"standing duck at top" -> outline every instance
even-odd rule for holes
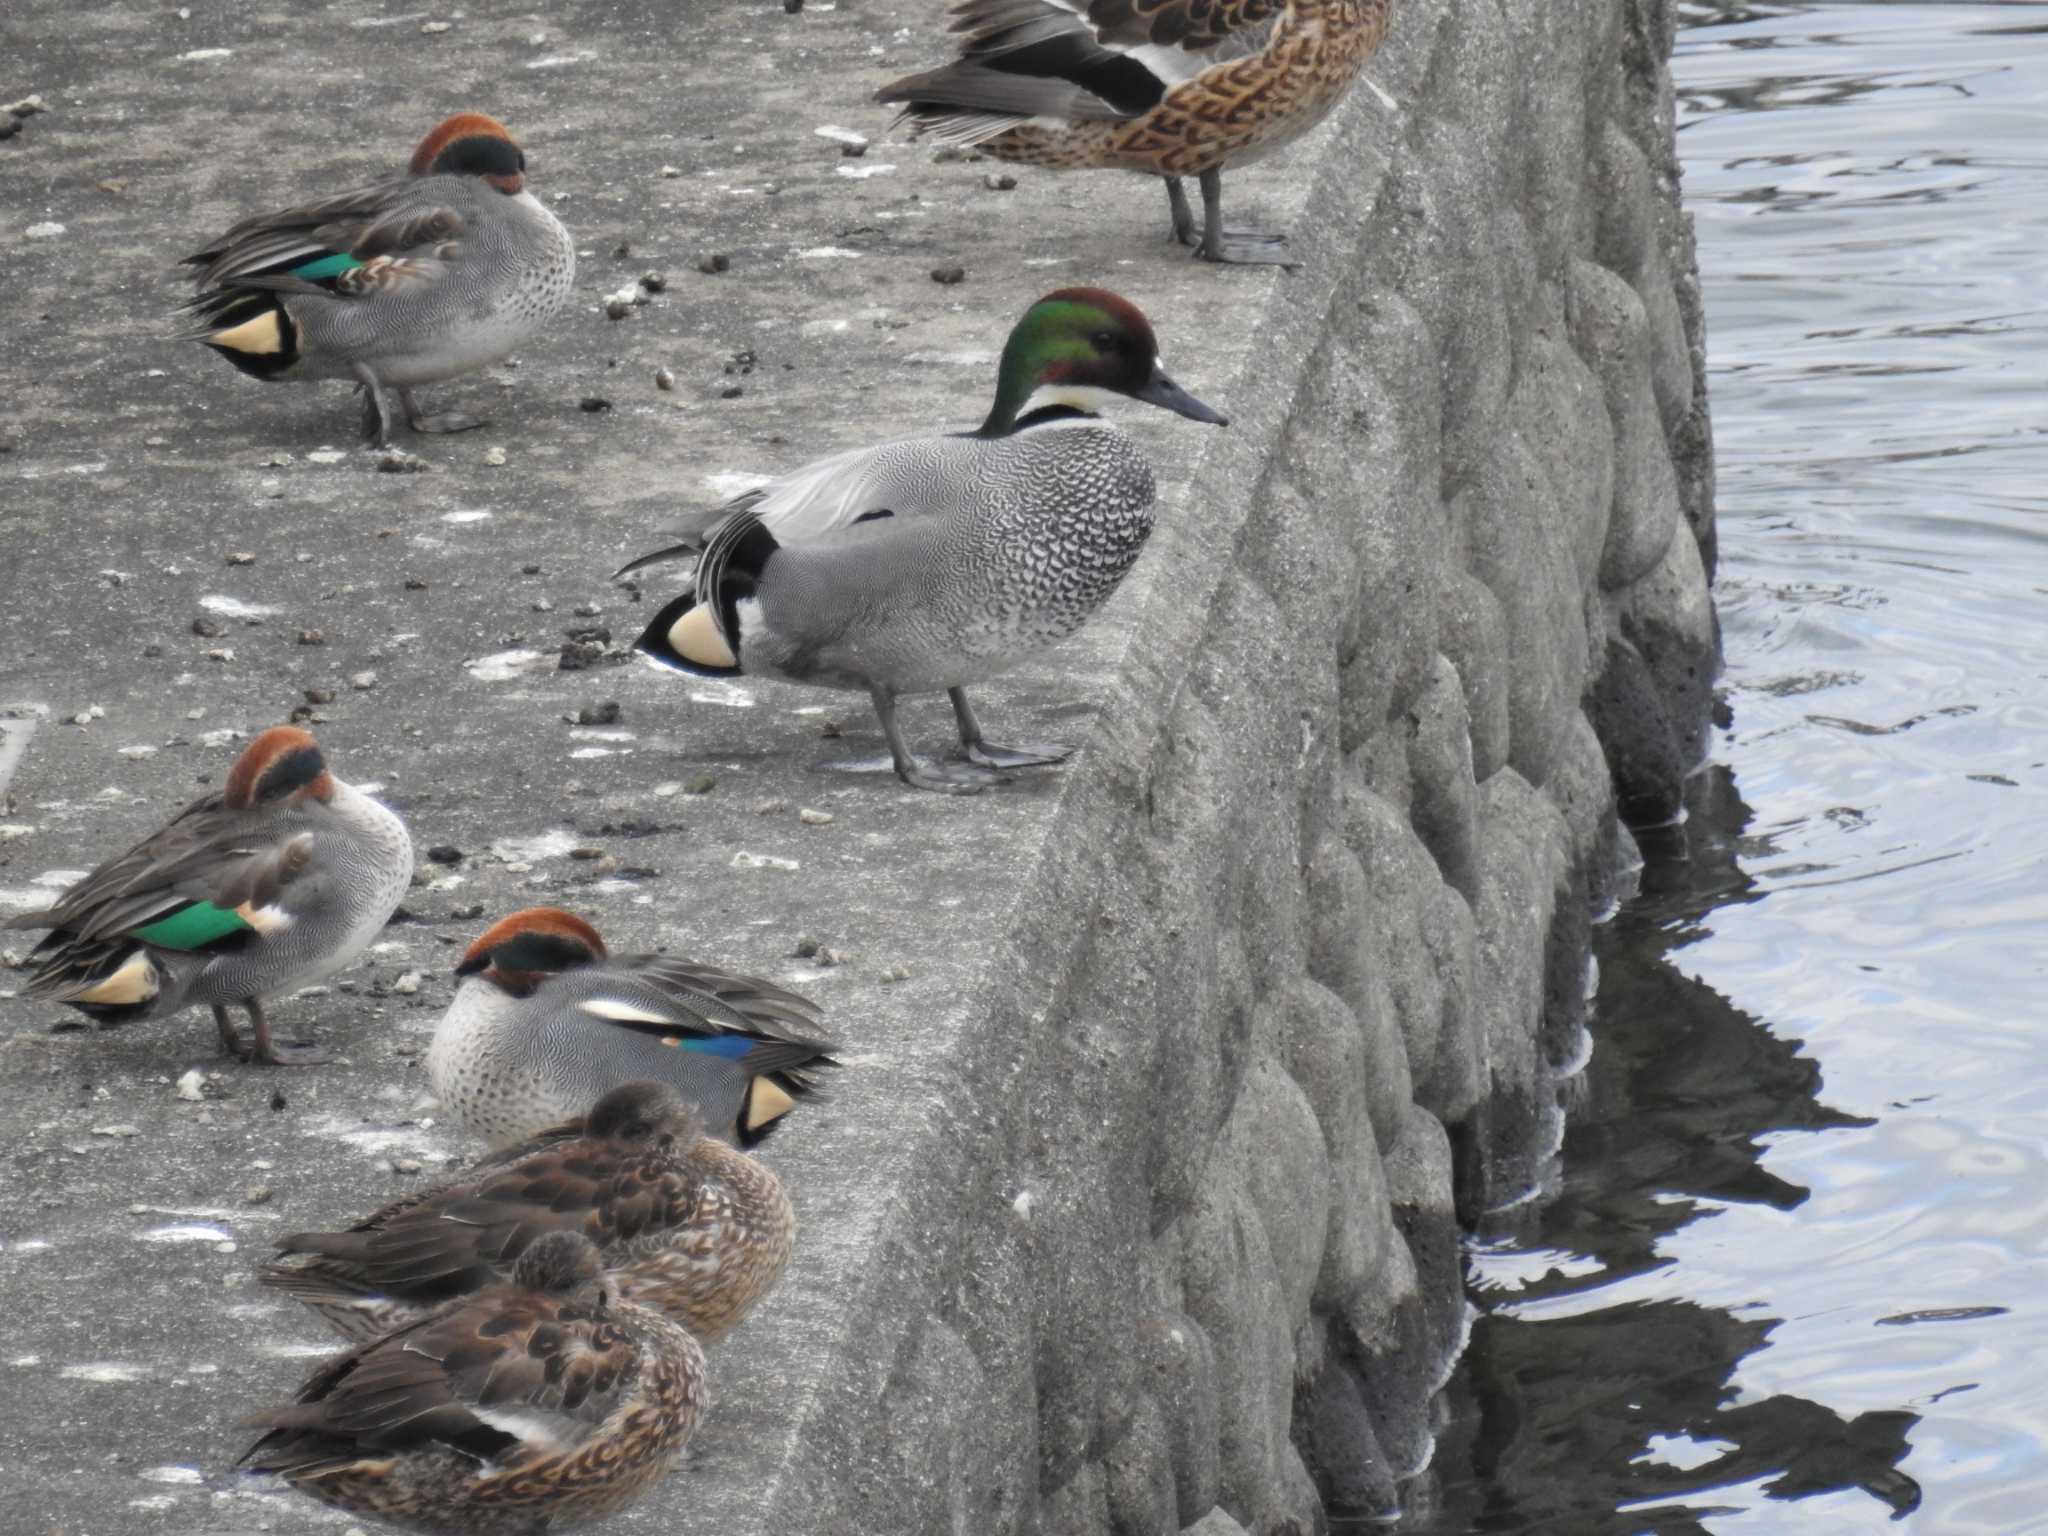
[[[318,1049],[274,1042],[261,1000],[317,982],[355,959],[380,932],[411,882],[414,852],[400,818],[368,794],[334,777],[311,734],[286,725],[255,736],[239,757],[222,790],[194,800],[161,829],[68,888],[53,907],[16,916],[0,927],[51,930],[29,957],[34,967],[25,995],[68,1003],[104,1028],[200,1005],[211,1007],[225,1052],[269,1064],[309,1064],[327,1059]],[[254,1039],[245,1046],[228,1016],[230,1005],[242,1005],[252,1020]]]
[[[413,390],[492,364],[526,341],[562,308],[574,282],[575,251],[564,225],[526,189],[526,156],[501,123],[479,113],[462,113],[446,119],[420,142],[406,174],[318,202],[245,219],[183,262],[198,269],[198,292],[181,307],[195,318],[181,339],[198,340],[260,380],[349,378],[365,392],[364,430],[380,447],[389,443],[396,405],[415,432],[457,432],[485,424],[462,413],[423,414]]]
[[[976,431],[895,440],[826,458],[697,516],[680,543],[629,563],[618,575],[703,548],[692,586],[654,615],[635,647],[666,665],[707,677],[745,673],[870,694],[898,777],[914,787],[960,794],[980,790],[998,769],[1055,763],[1073,750],[1056,744],[997,745],[985,739],[963,687],[1009,668],[1077,630],[1116,589],[1151,533],[1155,486],[1150,464],[1132,441],[1095,412],[1118,394],[1219,426],[1227,420],[1178,386],[1161,367],[1153,327],[1133,303],[1100,288],[1051,292],[1027,310],[1004,346],[993,405]],[[967,765],[923,764],[909,752],[896,718],[897,696],[943,691],[950,696]]]
[[[915,133],[952,146],[973,146],[998,159],[1056,169],[1124,169],[1165,177],[1175,237],[1209,262],[1287,264],[1279,237],[1223,229],[1220,172],[1268,153],[1310,130],[1332,109],[1385,38],[1393,0],[960,0],[950,30],[965,35],[960,58],[949,64],[895,81],[877,94],[879,102],[900,104]],[[1181,178],[1197,176],[1205,205],[1199,238]]]

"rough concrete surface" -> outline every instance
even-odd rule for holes
[[[75,7],[28,0],[0,19],[0,100],[47,99],[0,148],[0,613],[0,905],[19,911],[220,779],[240,739],[306,705],[342,776],[381,784],[424,848],[451,845],[376,951],[321,993],[276,1005],[282,1034],[320,1037],[345,1063],[284,1073],[221,1064],[204,1014],[110,1034],[46,1034],[52,1010],[0,1000],[0,1110],[11,1174],[0,1194],[0,1509],[35,1536],[345,1529],[347,1520],[233,1475],[238,1415],[289,1392],[327,1336],[248,1277],[274,1234],[354,1217],[470,1152],[426,1101],[421,1059],[460,948],[490,916],[543,899],[576,907],[622,948],[664,946],[772,977],[822,1001],[847,1065],[766,1149],[799,1205],[801,1247],[782,1288],[713,1359],[717,1400],[682,1472],[609,1528],[627,1532],[1313,1532],[1333,1513],[1384,1512],[1427,1453],[1427,1402],[1461,1336],[1457,1212],[1512,1197],[1541,1166],[1578,1039],[1585,923],[1614,844],[1614,802],[1655,820],[1696,755],[1713,666],[1711,464],[1698,296],[1670,147],[1669,0],[1404,0],[1373,75],[1401,104],[1390,117],[1361,92],[1302,146],[1230,179],[1233,216],[1291,230],[1301,272],[1200,268],[1164,239],[1164,197],[1136,177],[1019,174],[1014,190],[885,138],[874,87],[942,56],[939,0],[477,9]],[[1072,764],[963,801],[827,766],[880,745],[864,701],[761,684],[695,686],[636,664],[557,667],[573,631],[630,639],[649,609],[605,574],[661,537],[670,511],[842,445],[979,417],[1006,326],[1038,292],[1107,282],[1152,314],[1177,377],[1234,418],[1222,433],[1134,407],[1118,413],[1160,467],[1160,528],[1131,582],[1094,626],[979,696],[992,731],[1081,740]],[[491,415],[485,432],[410,442],[429,472],[377,474],[341,386],[263,387],[166,335],[172,260],[244,212],[382,173],[443,113],[473,106],[510,122],[582,250],[575,308],[513,366],[427,391],[429,405]],[[616,322],[603,299],[650,269],[668,286]],[[916,741],[945,738],[942,704],[905,710]],[[794,955],[804,936],[843,954],[828,967]],[[828,127],[876,140],[849,158]],[[564,722],[616,701],[615,724]]]

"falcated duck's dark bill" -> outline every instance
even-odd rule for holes
[[[1228,419],[1190,394],[1177,384],[1155,363],[1150,376],[1144,384],[1132,393],[1132,398],[1156,405],[1197,421],[1222,426],[1228,426]]]

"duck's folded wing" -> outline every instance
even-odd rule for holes
[[[461,212],[423,195],[419,181],[410,178],[383,182],[320,202],[246,219],[183,263],[195,267],[199,292],[183,306],[206,317],[237,293],[264,290],[357,298],[441,279],[460,258],[465,221]]]
[[[549,1138],[546,1133],[515,1148],[516,1164],[490,1159],[484,1177],[455,1183],[391,1205],[347,1232],[294,1234],[277,1241],[288,1257],[264,1270],[264,1282],[292,1293],[304,1282],[325,1291],[338,1281],[357,1294],[376,1293],[422,1303],[444,1300],[479,1288],[497,1278],[540,1236],[553,1231],[578,1231],[602,1249],[679,1225],[694,1211],[699,1197],[697,1183],[683,1174],[598,1140]],[[294,1262],[292,1256],[318,1255],[312,1263]]]
[[[636,1376],[635,1345],[621,1330],[601,1327],[545,1298],[509,1298],[499,1290],[430,1315],[331,1362],[313,1375],[294,1403],[244,1421],[271,1429],[242,1459],[255,1470],[307,1476],[366,1454],[416,1451],[442,1445],[490,1464],[529,1452],[556,1451],[576,1445],[621,1402]]]
[[[123,938],[139,939],[166,949],[200,950],[289,923],[286,891],[310,866],[314,846],[309,830],[251,830],[245,816],[227,810],[217,796],[195,802],[155,835],[93,872],[47,910],[14,916],[5,926],[58,929],[71,941],[88,944]]]
[[[1273,18],[1284,8],[1286,0],[1086,0],[1085,14],[1098,39],[1106,45],[1129,47],[1149,45],[1202,51]],[[991,5],[1017,4],[1020,0],[987,0]]]
[[[796,544],[869,520],[914,515],[929,499],[931,475],[919,476],[919,449],[944,439],[913,439],[851,449],[826,457],[743,492],[715,506],[686,513],[673,529],[676,543],[632,561],[614,574],[619,577],[653,564],[701,555],[712,533],[741,512],[751,513],[781,544]]]
[[[633,955],[613,958],[604,971],[639,983],[625,1000],[644,999],[649,990],[669,1003],[669,1017],[676,1022],[788,1040],[815,1048],[831,1048],[815,1034],[824,1012],[813,1001],[763,980],[697,961],[669,955]]]

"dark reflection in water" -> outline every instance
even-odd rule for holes
[[[1640,894],[1595,937],[1601,976],[1591,1029],[1598,1044],[1568,1119],[1561,1186],[1541,1200],[1492,1218],[1475,1237],[1478,1319],[1466,1360],[1446,1393],[1449,1420],[1432,1471],[1434,1514],[1410,1519],[1410,1529],[1446,1532],[1703,1532],[1715,1488],[1755,1482],[1768,1498],[1861,1488],[1898,1514],[1918,1506],[1919,1487],[1898,1470],[1916,1414],[1874,1411],[1846,1419],[1820,1403],[1786,1393],[1735,1406],[1735,1365],[1765,1345],[1777,1321],[1678,1299],[1599,1305],[1592,1298],[1620,1280],[1664,1266],[1663,1239],[1731,1202],[1794,1210],[1809,1193],[1760,1166],[1761,1137],[1870,1124],[1824,1105],[1816,1062],[1673,962],[1714,911],[1759,897],[1739,860],[1764,854],[1729,773],[1718,766],[1693,782],[1687,824],[1647,844]],[[1489,1254],[1514,1255],[1520,1273],[1489,1272]]]

